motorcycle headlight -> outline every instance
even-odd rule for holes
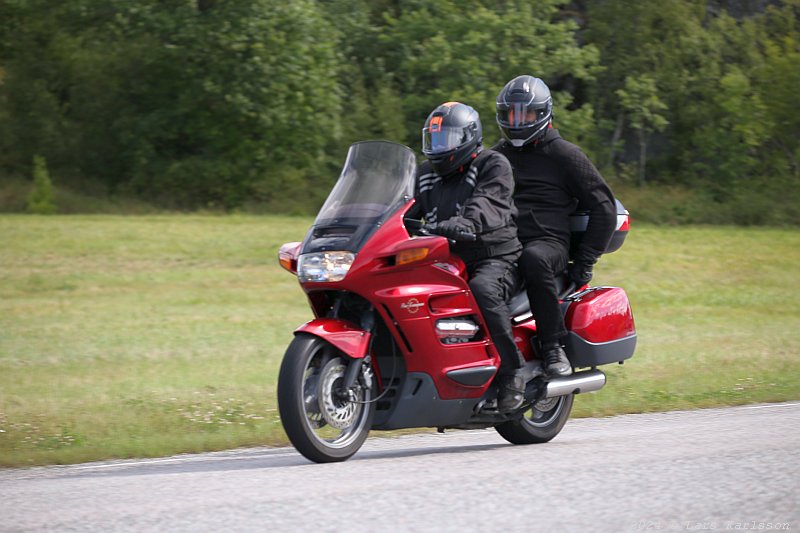
[[[329,252],[324,252],[304,254],[300,255],[297,269],[298,277],[301,282],[332,282],[341,281],[347,274],[355,258],[355,254],[350,252],[338,251],[333,251]]]

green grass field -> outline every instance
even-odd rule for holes
[[[287,442],[276,413],[275,386],[280,360],[294,328],[312,317],[295,279],[277,266],[276,253],[280,243],[301,239],[312,219],[271,216],[63,216],[45,217],[0,215],[0,466],[67,463],[115,457],[145,457],[255,445],[281,445]],[[596,270],[596,283],[625,286],[632,302],[639,332],[637,355],[623,366],[607,366],[608,384],[601,392],[576,398],[575,417],[800,399],[800,285],[800,231],[788,229],[634,226],[623,250],[602,259]]]

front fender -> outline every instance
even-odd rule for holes
[[[318,318],[307,323],[296,329],[294,333],[307,333],[318,337],[328,342],[349,357],[359,359],[366,356],[369,345],[371,334],[349,322],[340,319],[326,318]]]

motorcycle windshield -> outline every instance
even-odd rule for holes
[[[304,243],[302,254],[331,250],[357,252],[377,228],[396,210],[412,198],[416,171],[416,160],[414,152],[406,146],[386,141],[366,141],[353,144],[350,148],[341,175],[321,209]]]

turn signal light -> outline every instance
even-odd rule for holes
[[[298,254],[302,243],[298,242],[285,243],[280,247],[278,255],[279,257],[279,262],[282,267],[293,274],[297,274],[297,268]]]
[[[399,266],[419,261],[428,256],[429,252],[429,248],[425,247],[423,248],[416,248],[400,251],[396,256],[394,265]]]

